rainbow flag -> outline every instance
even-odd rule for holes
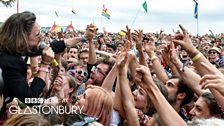
[[[107,7],[106,9],[104,4],[102,10],[102,16],[107,17],[105,18],[110,19],[110,15],[107,11]]]
[[[195,0],[194,0],[195,4],[194,14],[194,18],[197,19],[198,17],[198,2]]]

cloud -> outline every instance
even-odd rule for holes
[[[121,30],[119,29],[124,29],[126,25],[131,26],[133,24],[132,28],[142,29],[146,32],[152,32],[159,31],[162,27],[166,32],[171,33],[173,28],[178,29],[178,24],[182,24],[188,28],[193,34],[196,34],[197,22],[193,16],[194,8],[195,4],[194,4],[193,0],[147,0],[148,8],[149,12],[145,13],[142,7],[143,0],[79,0],[24,0],[20,2],[20,12],[26,10],[34,12],[36,14],[38,23],[42,26],[52,26],[55,20],[58,25],[68,25],[72,21],[75,28],[78,29],[85,29],[86,25],[93,22],[102,29],[104,26],[108,31],[117,32]],[[200,0],[199,3],[199,31],[201,34],[208,33],[208,29],[213,29],[218,32],[223,32],[222,28],[224,27],[224,16],[223,18],[224,8],[223,10],[224,1],[220,0]],[[16,2],[11,8],[7,8],[0,4],[0,22],[4,22],[10,15],[16,12]],[[108,12],[111,16],[111,19],[109,20],[101,16],[101,10],[104,3],[107,9],[108,7]],[[73,7],[77,14],[78,15],[74,15],[71,11]],[[59,17],[57,18],[54,12],[57,11]]]

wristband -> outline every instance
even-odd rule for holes
[[[194,62],[198,60],[201,56],[203,56],[200,52],[192,58],[193,63]]]
[[[44,67],[40,67],[38,71],[42,71],[48,73],[49,73],[49,69]]]
[[[82,36],[82,43],[83,43],[87,41],[85,36],[83,34]]]

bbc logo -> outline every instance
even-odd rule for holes
[[[25,103],[28,104],[42,104],[44,101],[44,99],[42,98],[25,98]]]

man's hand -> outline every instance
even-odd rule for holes
[[[181,29],[183,33],[180,33],[176,35],[172,41],[177,44],[182,46],[189,54],[194,54],[197,50],[193,45],[191,39],[190,39],[188,31],[181,25],[178,26],[181,28]]]
[[[136,49],[138,50],[142,50],[142,43],[143,37],[142,39],[143,30],[135,30],[134,37],[136,41]]]
[[[85,36],[88,41],[91,41],[93,39],[95,35],[98,30],[98,28],[93,24],[89,24],[91,25],[87,25],[87,26],[84,36],[85,34]]]

